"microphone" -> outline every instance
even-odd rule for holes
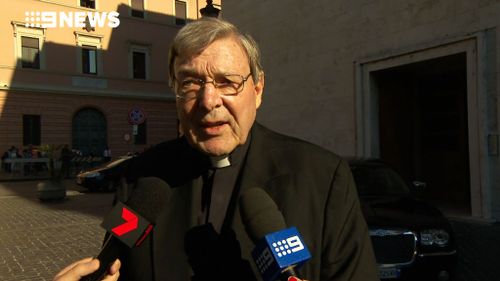
[[[243,223],[248,234],[256,245],[252,252],[252,256],[261,276],[264,281],[286,280],[291,276],[297,276],[296,270],[312,257],[301,236],[295,227],[287,228],[284,218],[274,201],[270,197],[262,188],[253,188],[244,192],[240,198],[240,206]]]
[[[114,206],[105,218],[101,225],[107,232],[108,236],[97,258],[100,262],[98,270],[82,278],[83,281],[93,281],[100,280],[105,276],[108,269],[119,255],[120,250],[124,244],[130,248],[139,246],[153,229],[158,215],[162,209],[167,205],[170,198],[171,192],[170,188],[167,183],[160,179],[155,177],[139,178],[131,195],[126,204],[119,202]]]

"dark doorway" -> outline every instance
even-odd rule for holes
[[[102,153],[107,145],[107,129],[106,120],[103,114],[98,110],[91,108],[85,108],[77,112],[73,118],[72,127],[72,144],[73,148],[80,150],[83,155],[87,155],[102,156]]]
[[[372,72],[372,82],[378,95],[379,115],[380,157],[398,170],[408,182],[418,180],[428,184],[420,194],[422,198],[435,204],[450,215],[470,215],[470,183],[468,137],[466,53],[452,55]]]

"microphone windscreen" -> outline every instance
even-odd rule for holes
[[[286,228],[285,220],[282,214],[273,200],[262,188],[252,188],[243,192],[240,198],[240,209],[243,223],[244,223],[247,233],[254,242],[255,243],[266,235]]]
[[[166,182],[156,177],[146,177],[138,179],[129,199],[126,205],[118,201],[104,220],[102,226],[111,234],[106,241],[97,258],[100,262],[99,268],[95,272],[80,279],[82,281],[92,281],[101,280],[105,275],[107,270],[118,256],[119,258],[123,243],[129,247],[138,246],[150,232],[152,228],[152,224],[156,224],[157,218],[162,209],[168,204],[172,190]]]
[[[126,204],[132,209],[151,223],[156,224],[157,217],[161,210],[168,204],[172,191],[169,185],[161,179],[156,177],[142,177],[144,178],[139,178],[133,190],[130,198]]]

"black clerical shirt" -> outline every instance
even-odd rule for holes
[[[202,205],[201,212],[198,217],[198,224],[211,223],[217,232],[221,231],[224,221],[229,218],[228,215],[233,210],[227,210],[232,208],[235,203],[236,197],[234,193],[238,180],[239,175],[248,149],[251,137],[249,135],[244,145],[236,147],[234,151],[227,156],[217,157],[210,157],[211,166],[206,171],[203,176]]]

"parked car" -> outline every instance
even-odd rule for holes
[[[121,178],[120,176],[127,161],[133,157],[131,156],[124,156],[117,159],[103,164],[94,168],[92,168],[79,172],[76,176],[76,183],[81,186],[85,187],[92,191],[101,190],[108,191],[115,190],[120,183]]]
[[[395,171],[379,160],[354,160],[349,162],[356,183],[361,203],[362,210],[368,225],[377,263],[380,279],[385,280],[437,280],[442,281],[453,280],[455,273],[457,254],[454,233],[450,223],[437,208],[412,196],[409,186]]]

